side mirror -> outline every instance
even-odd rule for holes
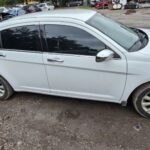
[[[96,56],[96,62],[101,62],[112,59],[114,56],[114,52],[108,49],[107,49],[100,51]]]

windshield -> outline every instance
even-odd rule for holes
[[[135,32],[131,29],[123,25],[108,18],[103,16],[103,15],[97,13],[97,14],[93,16],[90,20],[87,21],[87,23],[100,31],[109,37],[120,45],[127,50],[130,50],[133,45],[139,41],[139,37],[136,32]]]
[[[48,2],[47,4],[48,6],[52,5],[52,2]]]
[[[14,15],[18,12],[17,11],[12,9],[13,10],[9,10],[8,13],[12,15]]]

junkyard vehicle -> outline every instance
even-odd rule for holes
[[[112,1],[110,0],[100,0],[100,1],[96,3],[95,7],[98,9],[102,9],[107,8],[110,6],[108,5],[112,5]]]
[[[131,1],[127,3],[124,7],[124,9],[138,9],[139,7],[139,3],[138,3],[134,1]]]
[[[123,5],[123,1],[117,0],[112,0],[112,3],[111,7],[108,8],[115,10],[122,9]]]
[[[127,104],[128,100],[132,101],[137,112],[146,117],[150,118],[150,44],[149,40],[150,34],[150,30],[146,29],[141,29],[129,28],[110,19],[103,16],[95,11],[89,10],[82,10],[78,9],[68,10],[59,10],[50,12],[36,13],[19,16],[0,23],[0,99],[3,100],[8,99],[15,91],[18,92],[22,91],[69,97],[118,103],[123,105]]]
[[[36,5],[32,5],[34,4],[30,5],[27,5],[22,8],[26,13],[26,14],[29,13],[33,13],[43,11]]]
[[[100,1],[101,0],[90,0],[90,5],[91,7],[95,7],[96,3]]]
[[[52,2],[49,2],[45,3],[41,3],[37,5],[42,11],[47,11],[54,10],[55,7]]]
[[[0,13],[1,17],[1,20],[5,20],[21,15],[26,14],[26,11],[21,8],[17,7],[12,7],[14,8],[9,9],[7,12],[3,13],[4,12]]]
[[[75,6],[79,6],[83,5],[83,1],[81,0],[69,0],[68,4],[66,5],[69,7]]]
[[[0,7],[0,13],[3,12],[1,13],[6,13],[10,10],[5,7]]]

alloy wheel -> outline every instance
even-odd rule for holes
[[[0,97],[3,97],[5,93],[5,91],[4,84],[3,86],[0,82]]]
[[[142,105],[142,107],[146,113],[147,112],[149,115],[150,113],[150,93],[147,93],[143,98],[141,103]]]

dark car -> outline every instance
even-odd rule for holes
[[[83,1],[81,0],[70,0],[67,5],[69,7],[75,6],[79,6],[83,5]]]
[[[25,13],[29,13],[40,12],[41,10],[38,6],[34,5],[26,5],[28,6],[24,6],[23,9],[27,12]]]
[[[124,9],[135,9],[139,8],[139,4],[138,3],[134,1],[131,1],[127,3],[124,7]]]

